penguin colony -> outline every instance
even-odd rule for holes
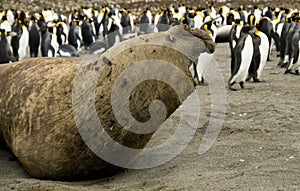
[[[246,81],[253,79],[254,82],[262,82],[261,78],[264,67],[274,49],[279,52],[279,61],[278,66],[285,68],[285,73],[299,74],[300,63],[299,58],[299,27],[300,23],[299,10],[274,7],[260,7],[255,6],[231,8],[226,6],[215,8],[214,3],[209,3],[189,6],[184,3],[161,8],[148,8],[131,10],[117,6],[90,7],[82,6],[74,9],[68,14],[62,14],[49,7],[38,11],[26,11],[10,9],[0,11],[0,42],[1,46],[0,53],[0,63],[8,63],[21,60],[30,57],[55,57],[59,56],[68,57],[77,56],[86,49],[88,54],[100,54],[117,43],[143,34],[165,31],[174,26],[184,23],[192,28],[199,28],[208,31],[213,40],[217,43],[229,43],[231,51],[231,76],[228,82],[229,89],[234,90],[233,85],[238,83],[242,89]],[[205,69],[201,65],[200,59],[191,70],[197,84],[203,84]]]

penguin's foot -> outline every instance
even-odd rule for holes
[[[242,90],[243,88],[244,90],[244,82],[239,82],[239,84]]]
[[[195,85],[199,85],[200,83],[200,82],[197,77],[194,77],[194,81]]]
[[[208,83],[204,81],[204,79],[205,78],[201,77],[201,81],[199,81],[199,85],[206,86],[208,86]]]
[[[289,62],[284,62],[279,66],[282,68],[283,68],[287,67],[288,63]]]
[[[291,71],[290,69],[286,69],[284,73],[284,74],[288,74],[292,72]]]
[[[199,85],[202,86],[208,86],[208,83],[206,82],[200,82]]]
[[[231,87],[236,83],[234,82],[231,83],[228,83],[228,86],[229,90],[236,91],[238,90],[236,89]]]
[[[237,91],[239,90],[231,87],[229,87],[229,90],[233,91]]]
[[[257,83],[261,81],[257,78],[257,74],[254,78],[253,76],[253,80],[256,84]]]
[[[283,67],[284,61],[280,59],[277,65],[277,66],[282,67]]]
[[[289,74],[298,75],[296,76],[300,75],[299,71],[297,70],[294,72],[293,72],[290,70],[289,70],[284,73],[287,74],[286,72],[288,72],[288,74]]]
[[[261,80],[257,79],[257,80],[253,82],[258,83],[265,83],[266,81],[265,80]]]
[[[253,76],[248,76],[246,79],[246,81],[250,81],[252,77]]]

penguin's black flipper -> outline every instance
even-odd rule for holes
[[[6,47],[6,48],[8,55],[8,57],[9,61],[14,62],[16,62],[17,61],[14,55],[9,46]]]

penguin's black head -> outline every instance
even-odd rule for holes
[[[18,19],[22,21],[25,21],[26,17],[26,13],[23,11],[21,11],[19,15]]]
[[[290,10],[289,9],[285,9],[285,14],[289,14],[290,12]]]
[[[293,22],[292,21],[292,17],[288,17],[287,19],[286,17],[286,22],[289,23]]]
[[[1,22],[2,20],[2,22],[7,21],[7,16],[6,15],[2,16]]]
[[[241,19],[235,19],[235,23],[237,24],[241,24]]]
[[[252,33],[250,32],[255,32],[255,27],[252,25],[246,24],[248,25],[244,25],[241,30],[242,33],[247,34]]]
[[[0,29],[0,41],[6,39],[7,33],[4,29]]]
[[[196,16],[195,13],[189,13],[188,16],[190,18],[194,18]]]
[[[4,29],[0,29],[0,36],[3,35],[5,35],[5,30]]]
[[[54,29],[53,27],[48,27],[48,32],[53,33]]]
[[[31,13],[30,20],[34,22],[36,21],[36,17],[32,14]]]

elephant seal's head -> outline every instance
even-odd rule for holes
[[[174,27],[173,27],[168,30],[169,33],[179,35],[188,35],[186,36],[192,35],[195,37],[199,38],[197,39],[204,43],[208,50],[212,53],[215,51],[215,44],[210,36],[208,31],[200,29],[194,28],[192,28],[187,25],[178,25]]]
[[[167,31],[165,32],[166,34],[166,40],[167,40],[165,45],[171,47],[169,48],[175,49],[186,56],[191,60],[194,62],[197,60],[200,54],[205,52],[211,54],[215,51],[215,44],[207,31],[199,29],[195,29],[191,28],[187,25],[178,25],[171,28]]]

